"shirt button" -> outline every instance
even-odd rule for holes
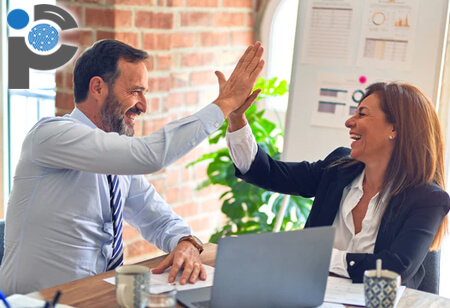
[[[219,123],[215,123],[214,125],[216,128],[219,127]]]
[[[194,141],[190,144],[193,146],[197,145],[196,144],[196,142]]]
[[[349,264],[350,266],[354,266],[355,265],[355,261],[350,261]]]

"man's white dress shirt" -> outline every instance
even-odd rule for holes
[[[110,204],[110,197],[107,174],[118,174],[124,207],[123,218],[141,233],[144,238],[166,252],[173,250],[181,237],[192,232],[190,228],[168,205],[142,175],[159,171],[183,156],[209,135],[220,127],[224,121],[223,114],[217,105],[211,104],[191,116],[170,123],[159,131],[145,137],[135,138],[105,132],[97,127],[78,109],[63,117],[44,118],[33,127],[25,138],[15,176],[7,211],[5,239],[5,253],[0,269],[0,289],[7,294],[18,293],[27,293],[104,272],[112,253],[113,227]]]
[[[335,239],[330,266],[330,271],[342,276],[348,277],[346,257],[347,253],[373,253],[376,239],[379,227],[386,203],[384,198],[377,204],[378,193],[371,199],[365,216],[362,222],[362,230],[357,235],[355,232],[352,211],[363,196],[363,183],[365,171],[364,171],[357,177],[344,189],[338,213],[334,221],[333,225],[336,229]],[[248,124],[235,132],[227,131],[226,138],[232,160],[241,173],[244,174],[249,170],[254,160],[258,150],[256,141]]]

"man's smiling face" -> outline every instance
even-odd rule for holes
[[[129,136],[134,136],[134,131],[135,117],[142,113],[147,111],[147,102],[145,96],[148,89],[148,72],[143,62],[132,63],[128,62],[121,58],[118,63],[118,69],[120,73],[113,85],[108,88],[108,94],[100,111],[100,115],[103,129],[107,132],[115,132]]]

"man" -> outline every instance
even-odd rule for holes
[[[218,128],[232,111],[255,99],[259,91],[250,94],[264,63],[261,59],[263,50],[259,43],[249,46],[227,81],[221,72],[216,72],[220,87],[218,99],[193,115],[171,123],[156,133],[140,138],[133,138],[135,117],[147,110],[146,95],[148,80],[148,72],[145,65],[146,53],[114,40],[105,40],[96,43],[79,58],[74,69],[74,92],[76,107],[69,116],[41,119],[30,131],[24,141],[14,180],[6,218],[5,253],[0,270],[0,289],[7,293],[27,293],[110,270],[121,264],[123,259],[122,238],[122,218],[132,225],[149,241],[170,254],[153,272],[160,273],[170,266],[169,282],[173,282],[179,270],[183,268],[180,283],[194,283],[198,278],[207,279],[199,255],[202,249],[201,243],[191,235],[192,231],[171,209],[142,175],[161,170],[184,155]]]

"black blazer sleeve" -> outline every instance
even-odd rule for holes
[[[247,182],[267,190],[273,191],[285,194],[296,195],[300,195],[304,197],[315,197],[322,175],[326,169],[330,164],[338,159],[349,155],[349,149],[345,148],[338,148],[330,154],[324,159],[311,163],[305,161],[301,162],[285,162],[274,160],[258,146],[258,152],[248,172],[243,174],[236,168],[235,175]]]
[[[428,184],[423,186],[409,190],[391,200],[382,219],[375,246],[374,254],[368,254],[348,253],[346,258],[348,273],[354,282],[362,282],[364,271],[368,269],[374,269],[376,265],[376,260],[380,258],[384,268],[397,272],[401,275],[403,283],[412,288],[417,288],[422,280],[424,273],[416,276],[428,252],[437,230],[450,208],[450,200],[448,194],[435,184]]]

